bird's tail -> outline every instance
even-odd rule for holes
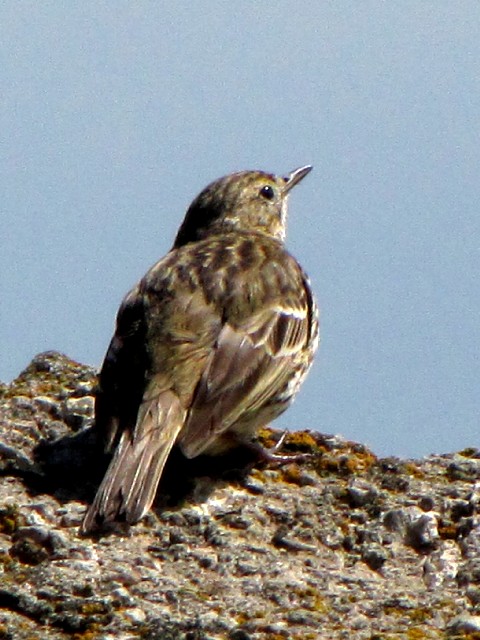
[[[132,524],[141,519],[149,509],[154,499],[159,481],[166,461],[185,419],[185,411],[182,407],[177,396],[171,391],[165,391],[155,398],[142,401],[138,414],[137,422],[134,431],[125,430],[122,434],[113,457],[92,504],[87,511],[79,531],[84,534],[100,529],[116,521]]]

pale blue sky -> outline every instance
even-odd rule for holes
[[[109,341],[120,299],[149,266],[168,250],[188,203],[209,181],[234,170],[259,168],[282,173],[309,162],[315,169],[291,197],[288,246],[310,273],[322,312],[322,343],[313,371],[293,407],[277,422],[277,426],[307,427],[365,442],[377,453],[416,456],[478,445],[480,397],[480,298],[479,294],[480,202],[480,2],[435,0],[275,2],[28,2],[4,1],[0,9],[0,182],[2,227],[0,261],[0,380],[9,381],[41,350],[57,349],[82,362],[99,365]]]

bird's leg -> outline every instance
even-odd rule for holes
[[[308,453],[288,454],[281,454],[277,453],[284,443],[289,430],[284,430],[280,437],[274,446],[270,448],[265,448],[257,442],[251,442],[248,446],[259,458],[260,460],[269,464],[278,464],[278,465],[305,461],[311,459],[312,455]]]

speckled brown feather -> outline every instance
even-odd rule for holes
[[[150,507],[168,454],[175,441],[188,458],[204,453],[217,454],[238,443],[251,440],[256,431],[288,407],[310,366],[318,339],[316,310],[307,277],[283,244],[289,180],[260,172],[243,172],[214,182],[193,202],[180,229],[173,250],[157,263],[125,298],[117,318],[117,327],[102,368],[96,411],[96,426],[114,456],[81,528],[84,534],[115,520],[138,521]],[[268,184],[275,192],[275,201],[265,198],[260,192]]]

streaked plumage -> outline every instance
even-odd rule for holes
[[[288,191],[312,169],[304,166],[284,178],[253,170],[230,175],[209,185],[190,206],[171,251],[148,271],[144,278],[127,294],[118,312],[116,328],[100,374],[100,389],[96,404],[96,426],[114,457],[81,526],[85,533],[117,520],[133,523],[139,520],[151,506],[167,458],[175,442],[188,459],[203,454],[220,454],[239,443],[251,441],[258,429],[277,417],[290,404],[310,366],[318,341],[317,311],[306,274],[284,246]]]

